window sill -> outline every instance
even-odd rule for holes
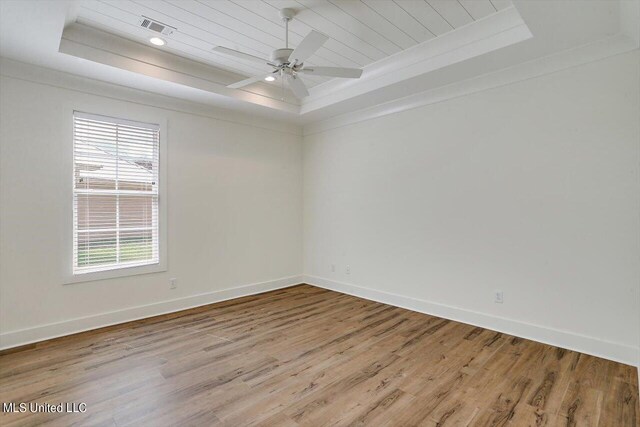
[[[162,262],[158,263],[139,266],[123,267],[103,271],[74,274],[70,274],[63,282],[64,285],[110,279],[124,277],[146,274],[163,272],[167,270],[166,265]]]

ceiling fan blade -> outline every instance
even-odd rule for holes
[[[333,77],[348,78],[359,78],[362,74],[362,69],[353,68],[333,67],[319,67],[314,66],[307,68],[303,68],[297,72],[313,75]]]
[[[293,51],[288,58],[289,62],[298,64],[302,63],[312,55],[328,40],[327,36],[316,31],[312,30],[300,43]]]
[[[229,88],[237,89],[262,80],[266,77],[269,76],[273,75],[273,73],[269,73],[264,75],[251,77],[232,84],[226,86]]]
[[[298,98],[303,98],[309,95],[309,93],[303,81],[299,78],[295,76],[290,76],[286,79],[289,85],[294,94]]]
[[[222,46],[217,46],[212,49],[215,52],[223,54],[229,56],[254,62],[264,65],[269,62],[268,60],[261,58],[232,49],[226,48]]]

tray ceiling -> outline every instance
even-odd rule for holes
[[[212,51],[214,46],[223,46],[268,59],[272,50],[284,46],[284,27],[279,15],[279,9],[287,7],[297,10],[296,18],[290,23],[290,45],[295,46],[313,29],[330,37],[323,47],[307,62],[312,65],[351,67],[363,67],[510,7],[511,0],[271,0],[90,0],[80,2],[77,17],[78,21],[136,40],[146,42],[152,32],[140,26],[139,19],[144,15],[176,28],[175,33],[165,37],[168,43],[164,50],[246,76],[264,74],[272,69],[224,56]],[[311,87],[326,82],[328,78],[305,76],[304,81]]]
[[[21,66],[8,66],[12,60],[44,67],[37,73],[55,83],[62,75],[54,70],[173,98],[223,108],[224,113],[241,110],[257,120],[258,116],[293,123],[310,124],[375,108],[393,112],[398,101],[410,103],[414,96],[449,96],[456,93],[451,87],[475,87],[485,76],[504,71],[518,76],[515,67],[539,60],[544,72],[548,59],[561,55],[581,61],[638,48],[640,41],[640,0],[553,0],[389,0],[68,0],[46,1],[0,0],[0,74],[22,76]],[[283,47],[284,30],[278,11],[285,6],[298,12],[290,27],[290,45],[294,48],[311,29],[326,34],[330,39],[309,62],[329,66],[363,67],[361,79],[330,79],[302,77],[310,87],[308,98],[297,99],[275,85],[262,82],[240,89],[231,89],[226,86],[262,71],[252,64],[218,55],[212,49],[218,45],[266,57],[272,49]],[[176,28],[162,48],[149,45],[149,37],[154,34],[138,24],[142,14]]]

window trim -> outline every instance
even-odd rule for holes
[[[123,109],[95,108],[88,106],[84,108],[75,108],[70,111],[70,134],[69,142],[70,164],[68,170],[73,171],[74,157],[74,139],[73,129],[74,115],[78,113],[85,117],[89,116],[106,117],[125,124],[134,122],[153,124],[157,125],[159,130],[158,193],[158,243],[159,259],[157,263],[140,265],[125,265],[103,271],[83,272],[74,272],[73,259],[74,244],[73,239],[74,228],[73,201],[73,180],[69,180],[69,195],[67,205],[70,211],[68,226],[64,227],[67,235],[65,240],[68,239],[68,253],[63,284],[70,284],[145,274],[163,272],[167,270],[167,156],[167,127],[165,118],[150,114],[138,114],[126,111],[127,119],[120,119]],[[89,113],[85,111],[94,111]]]

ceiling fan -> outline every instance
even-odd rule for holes
[[[296,97],[301,98],[309,95],[306,86],[299,76],[301,74],[345,78],[359,78],[362,73],[361,69],[354,68],[305,66],[304,61],[314,54],[329,38],[325,35],[313,30],[305,37],[295,49],[288,48],[288,24],[295,14],[295,10],[288,8],[280,10],[280,15],[285,24],[285,48],[277,49],[272,52],[270,60],[261,58],[235,50],[220,46],[214,47],[214,51],[226,55],[262,64],[266,64],[273,67],[273,71],[265,75],[253,77],[228,85],[229,88],[240,88],[261,80],[274,81],[276,77],[280,77],[283,81],[287,83]]]

